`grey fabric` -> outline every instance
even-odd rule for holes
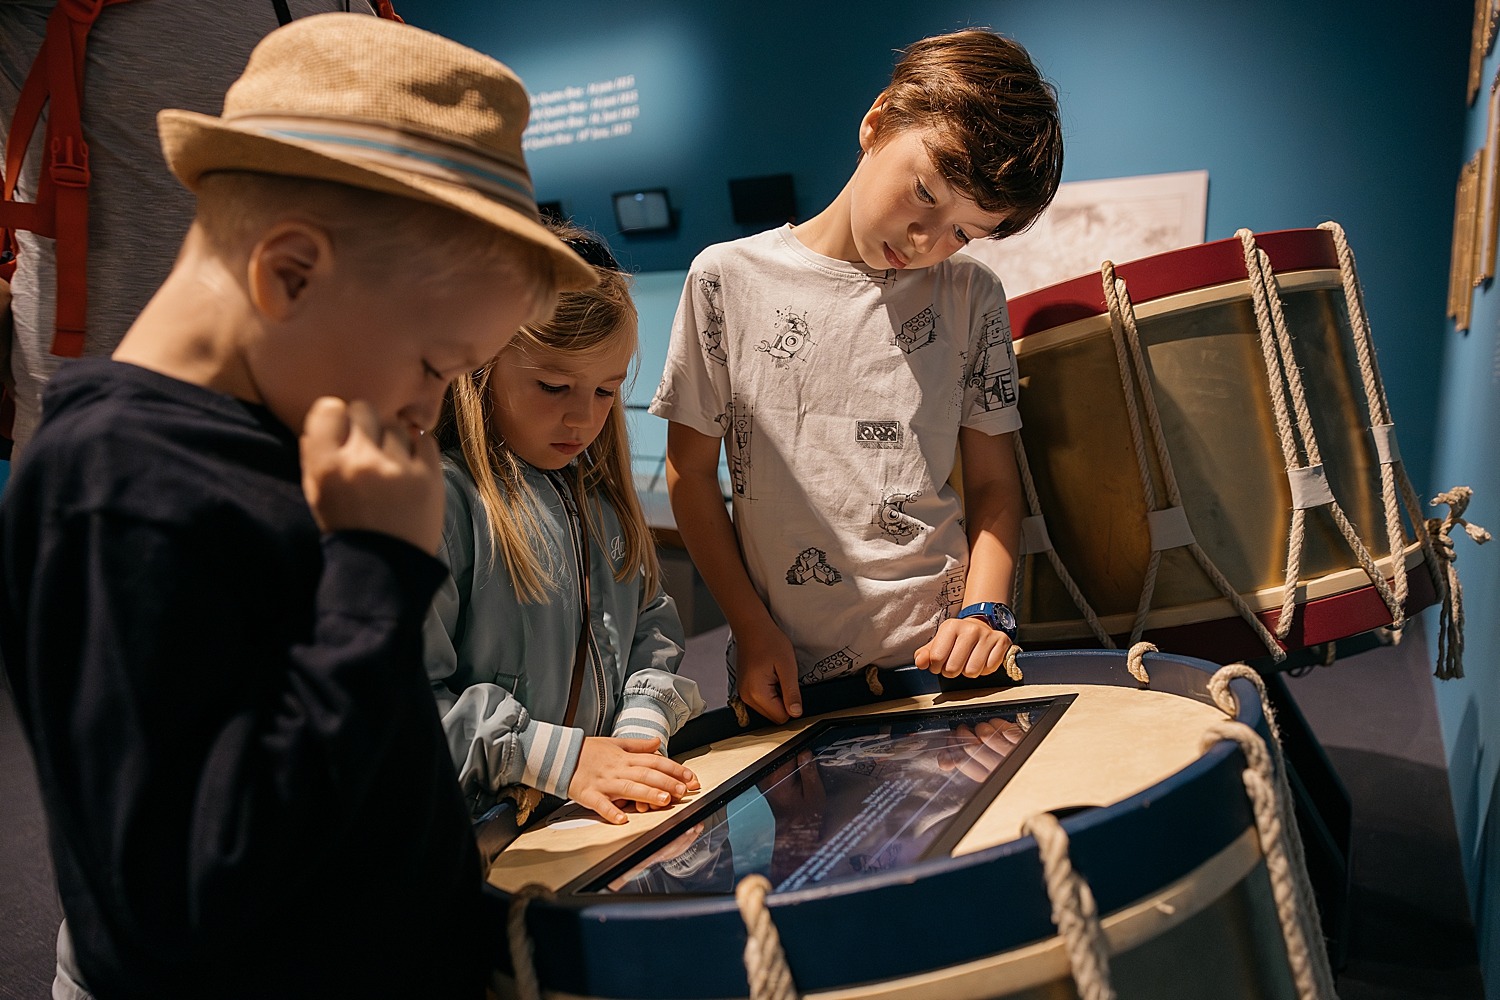
[[[166,106],[218,115],[226,89],[241,72],[256,41],[279,26],[272,2],[203,3],[199,0],[141,0],[104,7],[88,39],[82,122],[90,153],[89,290],[86,355],[108,356],[170,269],[193,215],[193,197],[169,172],[160,154],[155,117]],[[53,241],[22,231],[17,271],[13,282],[15,330],[11,362],[17,397],[16,441],[23,446],[39,420],[41,388],[64,360],[50,354],[55,308]],[[43,37],[53,0],[0,0],[0,148],[8,134],[17,96]],[[294,18],[338,9],[374,13],[365,0],[288,0]],[[42,163],[40,123],[24,166],[17,197],[32,200]]]

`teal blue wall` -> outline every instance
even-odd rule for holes
[[[1472,2],[1451,0],[1420,5],[1390,0],[1265,0],[1247,5],[1194,0],[1005,0],[848,5],[802,0],[765,0],[753,5],[582,0],[499,4],[467,0],[398,0],[406,19],[484,49],[514,66],[533,91],[634,73],[642,109],[631,135],[596,145],[536,151],[530,158],[540,199],[559,199],[574,217],[610,237],[625,264],[642,272],[680,272],[702,246],[746,233],[731,221],[727,179],[780,171],[794,174],[801,218],[813,214],[838,192],[854,162],[856,124],[887,78],[894,50],[924,35],[972,24],[993,27],[1022,41],[1060,90],[1067,138],[1066,181],[1205,168],[1211,177],[1206,236],[1225,239],[1241,226],[1261,231],[1341,221],[1357,254],[1377,346],[1408,469],[1423,498],[1456,482],[1476,487],[1473,521],[1500,529],[1500,474],[1492,457],[1500,440],[1500,288],[1478,295],[1472,332],[1458,336],[1444,317],[1455,178],[1462,160],[1483,141],[1483,112],[1466,112],[1464,94]],[[1491,994],[1500,998],[1500,776],[1500,552],[1459,541],[1468,613],[1467,679],[1437,684],[1459,831]],[[673,236],[630,239],[615,235],[609,193],[637,186],[666,186],[681,216]],[[642,277],[644,361],[636,396],[648,397],[656,381],[676,275]]]
[[[1455,531],[1467,618],[1464,680],[1436,683],[1437,700],[1449,762],[1449,774],[1460,846],[1470,878],[1471,905],[1475,913],[1488,997],[1500,997],[1500,613],[1500,541],[1479,548]],[[1476,497],[1465,517],[1500,536],[1500,378],[1500,289],[1493,281],[1474,295],[1470,331],[1458,335],[1448,328],[1441,342],[1443,366],[1435,399],[1436,437],[1433,459],[1433,482],[1442,488],[1455,484],[1472,485]],[[1482,96],[1468,116],[1462,159],[1466,159],[1485,143],[1486,103]],[[1485,92],[1500,68],[1499,51],[1488,58],[1482,78]]]
[[[769,173],[793,173],[803,218],[834,197],[855,162],[857,122],[888,78],[895,50],[926,34],[968,25],[988,25],[1022,41],[1060,90],[1068,145],[1064,179],[1078,180],[1205,168],[1211,174],[1207,237],[1224,239],[1243,226],[1258,230],[1312,226],[1331,218],[1344,224],[1357,254],[1405,453],[1420,490],[1428,483],[1455,169],[1462,138],[1466,47],[1473,4],[1444,0],[1417,8],[1407,2],[1268,0],[1253,4],[1202,3],[1198,0],[1005,0],[848,5],[805,0],[764,0],[755,4],[598,0],[499,3],[476,0],[400,0],[397,7],[408,20],[492,53],[514,67],[534,93],[628,73],[635,74],[641,110],[631,135],[601,143],[534,151],[530,158],[541,200],[561,200],[568,213],[612,238],[625,264],[641,271],[680,270],[706,244],[746,234],[731,219],[727,179]],[[674,236],[615,238],[610,193],[639,186],[667,186],[681,218]]]

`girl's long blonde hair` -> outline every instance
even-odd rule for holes
[[[459,448],[477,487],[490,529],[488,541],[491,561],[497,552],[504,561],[521,601],[542,604],[557,587],[557,568],[544,552],[537,512],[540,501],[523,476],[524,463],[506,445],[492,413],[490,380],[498,357],[453,381],[435,434],[442,449]],[[623,532],[624,558],[614,577],[622,582],[643,574],[642,603],[652,598],[660,587],[661,574],[654,543],[635,490],[624,403],[628,382],[617,394],[601,432],[572,466],[574,492],[593,538],[604,537],[599,497],[615,508]],[[626,275],[617,268],[600,242],[591,233],[554,221],[548,227],[594,265],[601,281],[592,289],[561,293],[550,321],[524,325],[506,350],[543,351],[585,355],[615,348],[618,336],[636,337],[637,314]]]

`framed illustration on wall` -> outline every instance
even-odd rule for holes
[[[1448,303],[1448,315],[1454,319],[1456,330],[1463,331],[1469,329],[1473,289],[1475,284],[1477,221],[1480,178],[1485,162],[1485,151],[1481,148],[1461,169],[1456,195]]]
[[[1497,20],[1500,16],[1500,0],[1475,0],[1468,78],[1467,99],[1471,107],[1474,103],[1480,87],[1484,59],[1493,48],[1497,30]]]
[[[1500,241],[1500,168],[1500,123],[1500,72],[1490,86],[1486,134],[1478,183],[1476,214],[1475,261],[1472,283],[1476,288],[1495,276],[1498,245]]]

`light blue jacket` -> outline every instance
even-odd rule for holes
[[[524,603],[518,598],[502,556],[490,553],[488,520],[474,483],[460,457],[444,455],[447,495],[443,546],[439,556],[451,569],[426,621],[425,662],[461,784],[476,813],[490,806],[500,788],[518,783],[566,798],[585,736],[661,737],[663,751],[668,737],[704,708],[696,681],[675,674],[683,654],[684,634],[673,600],[660,590],[642,605],[640,575],[623,582],[614,579],[624,544],[616,511],[603,505],[603,538],[590,531],[590,614],[593,642],[573,727],[563,727],[581,620],[575,541],[564,498],[571,477],[525,467],[526,480],[539,500],[538,521],[558,584],[547,603]]]

